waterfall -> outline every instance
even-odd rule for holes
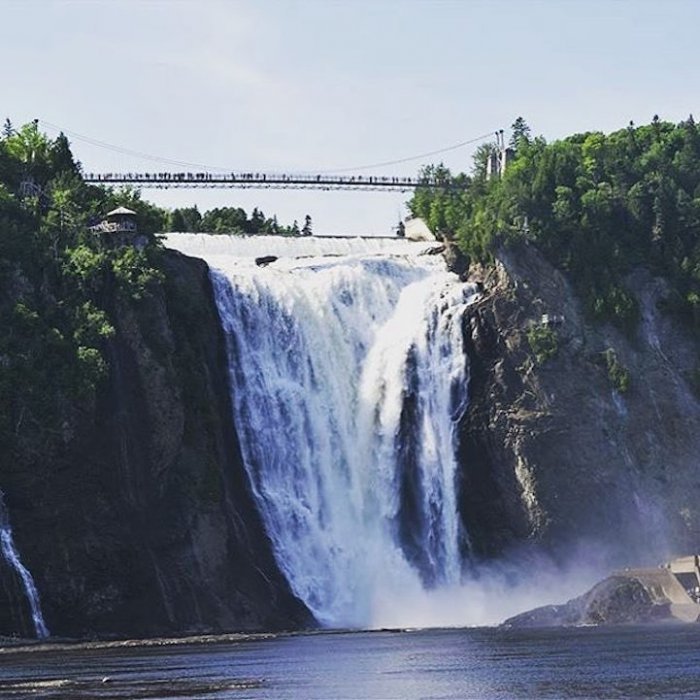
[[[331,626],[379,626],[396,621],[385,613],[391,607],[403,606],[398,622],[410,624],[411,601],[460,584],[463,552],[469,541],[458,517],[455,488],[455,426],[466,407],[468,375],[462,336],[462,315],[475,290],[447,271],[442,256],[421,255],[430,245],[399,241],[342,243],[342,255],[331,256],[329,249],[314,250],[312,241],[299,241],[308,257],[284,257],[261,269],[252,262],[251,254],[294,255],[294,242],[258,238],[257,251],[233,239],[217,241],[215,236],[171,237],[167,244],[205,258],[210,264],[217,305],[226,336],[233,410],[245,465],[279,565],[293,589],[321,623]]]
[[[4,501],[4,496],[0,490],[0,551],[7,564],[14,570],[21,580],[30,609],[36,636],[41,639],[48,637],[50,633],[43,619],[38,592],[32,576],[28,569],[23,564],[15,545],[8,513]]]

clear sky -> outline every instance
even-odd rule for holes
[[[510,125],[521,114],[534,132],[552,140],[579,131],[615,129],[649,122],[654,114],[674,122],[699,113],[698,29],[700,22],[699,0],[0,0],[0,117],[9,116],[16,125],[38,117],[47,133],[55,137],[54,124],[66,130],[86,171],[165,170],[168,166],[91,145],[76,135],[168,159],[223,167],[235,171],[311,171],[345,169],[404,158],[456,144]],[[144,191],[145,198],[167,206],[242,206],[249,211],[256,205],[285,224],[311,213],[316,233],[388,233],[403,212],[404,194],[255,191]],[[365,174],[414,175],[422,164],[441,159],[454,170],[470,170],[472,145],[436,157],[361,172]]]

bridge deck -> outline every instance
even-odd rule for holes
[[[463,189],[464,185],[432,181],[428,179],[387,176],[369,176],[355,175],[349,176],[252,173],[234,173],[222,174],[206,172],[193,173],[189,172],[185,173],[159,172],[161,173],[116,173],[98,174],[90,173],[84,176],[85,181],[93,184],[116,185],[136,185],[143,188],[235,188],[349,190],[375,191],[390,190],[405,192],[420,188],[451,189]]]

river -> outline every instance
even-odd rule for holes
[[[210,639],[203,643],[178,642],[151,646],[103,647],[92,645],[0,650],[0,697],[46,700],[172,698],[227,700],[502,700],[520,698],[700,698],[700,628],[693,626],[648,627],[517,630],[486,628],[402,631],[323,633],[262,637],[236,641]]]

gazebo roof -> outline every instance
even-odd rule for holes
[[[123,215],[131,215],[136,216],[136,212],[125,207],[121,206],[107,213],[106,216]]]

